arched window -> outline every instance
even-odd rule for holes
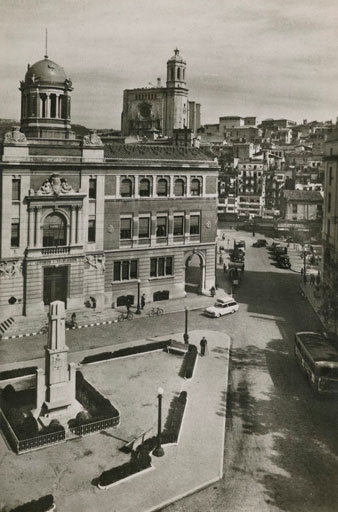
[[[132,182],[130,179],[126,178],[122,180],[121,185],[121,197],[131,197],[132,195]]]
[[[184,189],[185,189],[184,185],[184,180],[179,178],[175,180],[174,191],[174,195],[177,196],[184,196]]]
[[[166,179],[161,178],[161,179],[158,180],[157,187],[157,195],[160,197],[164,197],[168,195],[168,184]]]
[[[179,81],[180,79],[180,68],[178,68],[177,73],[177,77]]]
[[[174,70],[175,69],[171,68],[171,79],[173,82],[174,78]]]
[[[191,184],[190,191],[191,189],[191,195],[194,196],[200,196],[201,194],[201,189],[200,182],[199,180],[195,178],[196,179],[192,179]]]
[[[43,247],[61,246],[67,245],[67,225],[64,217],[56,213],[54,213],[47,216],[44,222],[43,229]]]
[[[140,184],[140,189],[139,191],[140,197],[149,197],[150,195],[150,183],[149,179],[143,178],[145,179],[141,179]]]
[[[183,80],[185,80],[185,69],[183,69]]]

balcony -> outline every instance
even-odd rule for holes
[[[37,247],[27,247],[26,251],[26,255],[27,259],[32,259],[41,258],[45,259],[52,258],[65,257],[83,254],[83,244],[79,245],[69,246],[71,245],[65,246]]]
[[[43,248],[41,251],[42,255],[45,256],[47,255],[70,254],[70,247],[51,247],[47,248]]]

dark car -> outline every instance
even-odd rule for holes
[[[266,247],[267,245],[267,240],[265,239],[257,239],[257,240],[253,245],[253,247]]]
[[[286,268],[290,269],[291,267],[291,265],[289,257],[286,255],[278,255],[277,260],[277,266],[280,268]]]

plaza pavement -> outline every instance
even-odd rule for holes
[[[198,356],[193,378],[189,380],[179,379],[178,392],[186,390],[188,398],[178,445],[164,446],[165,455],[161,458],[152,457],[153,469],[136,475],[129,480],[122,481],[107,490],[100,490],[90,481],[100,475],[95,463],[87,467],[78,466],[76,479],[81,481],[75,491],[68,487],[64,493],[57,484],[54,493],[57,509],[63,512],[92,512],[96,510],[103,512],[149,512],[157,510],[219,480],[223,474],[223,462],[229,361],[230,339],[228,335],[222,332],[202,330],[190,331],[190,342],[198,346],[201,338],[205,336],[208,342],[208,354],[204,357]],[[6,457],[2,453],[2,460],[12,460],[10,466],[36,462],[45,456],[52,455],[53,447],[35,453],[18,456],[8,453]],[[91,445],[94,452],[96,440],[102,444],[102,438],[98,434],[78,440],[86,447]],[[100,461],[101,470],[115,466],[111,456],[103,457]],[[51,483],[57,476],[50,475],[44,483],[44,476],[39,485],[42,495],[45,486]],[[71,452],[74,441],[70,441],[60,446],[60,454],[68,447]],[[182,339],[183,332],[170,335],[175,339]],[[118,429],[109,429],[112,435],[118,435]],[[23,500],[23,490],[15,496]],[[160,336],[156,340],[168,339],[168,336]],[[2,450],[9,450],[2,444]]]

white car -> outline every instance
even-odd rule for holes
[[[239,304],[235,301],[233,297],[229,296],[228,297],[220,298],[215,302],[214,306],[209,307],[204,310],[206,315],[214,318],[218,318],[222,316],[227,314],[234,313],[239,310]]]

